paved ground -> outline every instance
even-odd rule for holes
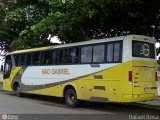
[[[21,98],[17,97],[11,93],[0,90],[0,120],[1,120],[2,115],[4,118],[7,114],[7,117],[17,117],[21,119],[19,120],[53,120],[54,117],[54,120],[82,120],[104,120],[108,119],[110,120],[112,119],[117,120],[115,119],[122,120],[127,120],[134,115],[142,115],[147,117],[148,115],[152,116],[154,115],[158,116],[158,120],[160,120],[160,109],[155,108],[151,108],[144,105],[143,106],[139,105],[127,104],[123,104],[103,103],[83,103],[81,107],[75,108],[68,108],[64,105],[63,101],[57,98],[44,96],[32,95],[25,95],[25,96]]]

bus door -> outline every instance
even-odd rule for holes
[[[8,79],[10,76],[11,71],[12,67],[12,65],[11,56],[9,55],[7,56],[6,57],[4,66],[3,77],[4,79]]]
[[[10,78],[11,74],[12,64],[11,56],[9,54],[7,57],[6,55],[5,61],[3,73],[3,88],[4,90],[8,90],[10,88],[11,80],[11,76]]]

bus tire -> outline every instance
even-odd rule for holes
[[[65,103],[67,106],[72,108],[77,106],[78,104],[77,95],[75,90],[71,88],[69,90],[68,88],[65,92],[65,97],[64,95]]]
[[[23,95],[21,91],[21,89],[20,84],[16,84],[15,87],[14,91],[17,97],[22,97]]]

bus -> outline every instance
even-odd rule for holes
[[[79,101],[109,102],[124,103],[138,102],[141,101],[155,100],[157,96],[157,66],[155,46],[155,40],[150,37],[139,35],[127,35],[125,36],[113,37],[109,38],[99,39],[81,42],[44,47],[29,49],[14,51],[8,54],[5,59],[4,72],[3,86],[3,90],[10,91],[14,92],[17,96],[21,96],[23,94],[35,94],[40,95],[53,96],[63,98],[67,106],[74,107],[78,105]]]

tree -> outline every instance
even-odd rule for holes
[[[4,10],[4,14],[2,18],[2,22],[0,22],[0,26],[4,26],[0,33],[0,39],[3,40],[6,45],[5,49],[9,51],[19,49],[43,46],[50,45],[51,43],[47,38],[49,34],[52,36],[58,36],[62,41],[66,43],[75,42],[93,39],[100,38],[115,36],[130,34],[138,34],[147,35],[152,37],[159,38],[160,29],[159,20],[160,16],[159,11],[160,5],[160,1],[154,0],[151,2],[148,0],[85,0],[15,0],[5,0],[5,2],[1,2],[3,6],[2,9],[2,13]]]

